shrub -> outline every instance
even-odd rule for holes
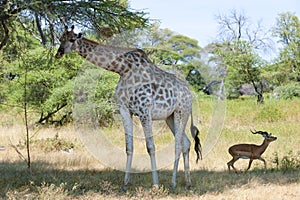
[[[38,149],[43,151],[46,152],[52,152],[56,151],[73,149],[75,148],[75,144],[72,142],[68,140],[61,138],[58,137],[58,134],[56,134],[54,138],[49,138],[36,140],[32,140],[30,141],[32,148]],[[26,142],[22,143],[21,141],[18,145],[18,147],[23,148],[27,147],[26,146]]]
[[[290,171],[293,170],[299,170],[300,168],[300,152],[299,152],[296,154],[295,155],[292,151],[288,151],[290,152],[285,156],[282,157],[282,159],[280,159],[277,152],[276,152],[274,156],[273,163],[275,163],[277,167],[277,169],[282,170],[284,172]]]
[[[75,80],[74,96],[73,105],[73,116],[75,123],[81,123],[93,125],[108,126],[112,125],[114,118],[114,113],[117,109],[116,105],[115,92],[115,88],[117,84],[118,79],[118,75],[98,68],[92,65],[85,63],[82,68],[82,73],[77,76]]]
[[[291,99],[295,97],[300,97],[300,83],[298,82],[292,82],[284,86],[280,86],[275,89],[275,94],[278,95],[279,98],[287,99]]]

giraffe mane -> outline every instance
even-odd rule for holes
[[[101,45],[99,43],[92,40],[85,38],[81,38],[84,40],[89,41],[87,42],[97,45]]]

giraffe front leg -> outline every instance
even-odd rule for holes
[[[178,167],[181,151],[180,136],[179,138],[176,134],[175,136],[175,159],[173,169],[172,183],[172,187],[175,188],[177,184],[176,179],[177,175]]]
[[[126,144],[126,151],[127,157],[124,182],[123,190],[127,190],[128,186],[130,182],[130,177],[132,161],[133,153],[133,126],[132,117],[127,109],[123,107],[121,107],[120,110],[120,115],[121,113],[124,128]]]
[[[133,153],[133,139],[132,134],[126,134],[126,153],[127,155],[126,168],[124,181],[124,185],[123,189],[126,190],[127,190],[128,186],[130,182],[130,177],[132,161]]]

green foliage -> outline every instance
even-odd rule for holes
[[[262,92],[258,85],[261,79],[261,72],[262,64],[261,60],[257,54],[253,51],[253,47],[246,42],[248,41],[235,41],[231,42],[226,42],[222,44],[216,44],[214,51],[215,59],[220,61],[221,65],[225,67],[227,72],[226,81],[226,87],[229,97],[238,96],[238,89],[244,84],[250,84],[254,86],[256,92]]]
[[[197,40],[189,38],[189,37],[175,33],[168,29],[164,29],[160,28],[158,23],[154,23],[149,27],[128,32],[127,34],[121,34],[119,38],[115,38],[108,44],[115,46],[127,46],[140,48],[144,49],[153,63],[161,67],[166,69],[175,68],[182,71],[184,74],[184,76],[187,76],[189,71],[195,68],[199,70],[201,65],[200,58],[200,53],[201,47],[198,46]]]
[[[113,121],[113,115],[116,109],[115,90],[116,85],[118,80],[118,75],[111,72],[106,71],[89,63],[84,63],[81,69],[81,73],[79,73],[75,80],[74,97],[73,114],[76,123],[93,124],[93,125],[108,126],[112,125]]]
[[[93,30],[100,35],[104,37],[108,37],[103,29],[109,27],[109,32],[116,33],[146,26],[148,22],[143,11],[134,11],[129,9],[127,1],[112,0],[106,1],[87,1],[83,0],[75,1],[66,1],[54,0],[46,1],[34,0],[30,1],[18,0],[12,1],[0,1],[0,7],[1,11],[0,18],[1,23],[0,26],[0,50],[5,46],[10,44],[10,32],[14,32],[17,23],[22,25],[22,29],[34,36],[34,38],[44,45],[48,44],[55,45],[55,32],[60,29],[63,29],[63,26],[67,24],[73,24]]]
[[[181,35],[175,35],[171,37],[166,41],[165,40],[165,45],[171,50],[178,53],[180,55],[177,59],[177,63],[179,61],[184,62],[192,60],[196,58],[199,58],[199,52],[200,48],[198,45],[198,44],[197,40],[189,38],[189,37]]]
[[[116,108],[112,104],[115,92],[115,86],[119,75],[104,71],[99,68],[87,63],[82,64],[82,58],[73,54],[66,55],[63,59],[57,60],[50,60],[47,54],[48,50],[43,48],[38,48],[23,55],[22,60],[18,60],[14,62],[14,73],[19,74],[19,78],[15,80],[9,81],[4,93],[5,102],[11,105],[21,106],[24,102],[25,72],[27,69],[27,103],[29,107],[37,112],[40,117],[37,122],[42,123],[46,122],[51,123],[57,123],[60,125],[72,120],[72,113],[74,109],[74,103],[85,94],[89,96],[87,101],[82,102],[82,113],[94,113],[93,119],[97,119],[100,125],[110,125],[113,121],[113,113]],[[92,112],[86,112],[89,106]],[[85,72],[78,74],[79,69]],[[10,67],[6,70],[12,70]]]
[[[277,87],[274,91],[275,94],[280,98],[287,99],[291,99],[296,97],[300,97],[300,83],[298,82],[291,82],[291,83],[281,86]]]
[[[279,38],[279,42],[284,46],[280,51],[279,57],[276,61],[276,65],[277,71],[285,75],[285,83],[291,81],[295,81],[300,80],[300,22],[298,17],[294,14],[288,12],[279,14],[279,16],[276,21],[277,21],[276,25],[273,29],[273,34]]]
[[[49,50],[41,47],[22,54],[20,58],[16,60],[5,68],[6,73],[12,72],[18,75],[18,77],[8,82],[8,83],[5,87],[5,94],[3,95],[7,104],[18,106],[22,106],[24,102],[24,97],[25,79],[26,77],[26,100],[29,107],[30,108],[37,111],[40,116],[39,123],[46,121],[62,108],[68,105],[69,107],[69,111],[65,111],[66,113],[70,112],[71,107],[73,90],[72,79],[76,76],[77,70],[80,66],[81,61],[80,61],[79,57],[72,57],[70,56],[65,59],[54,62],[51,58],[51,54],[49,54]]]
[[[191,69],[193,70],[190,70],[186,78],[186,79],[189,83],[194,89],[196,91],[201,91],[204,87],[206,84],[204,79],[199,71],[195,69]]]

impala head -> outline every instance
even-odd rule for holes
[[[264,131],[258,131],[254,130],[254,133],[251,129],[250,131],[254,134],[260,134],[269,142],[271,142],[277,140],[277,137],[272,136],[271,132],[270,135],[268,132]]]
[[[63,34],[60,39],[60,46],[55,56],[57,59],[61,58],[64,54],[65,53],[70,52],[74,43],[77,39],[80,39],[82,35],[81,33],[77,34],[74,33],[74,24],[69,32],[67,26],[65,26],[65,30]]]

